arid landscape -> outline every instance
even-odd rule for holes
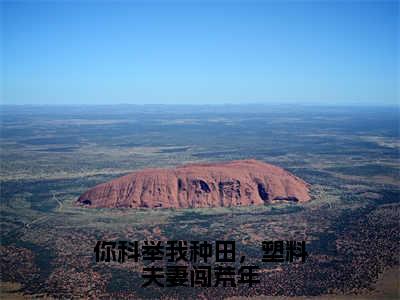
[[[150,106],[121,105],[117,106],[2,106],[1,111],[1,263],[2,299],[30,297],[81,298],[206,298],[210,299],[252,297],[259,299],[320,297],[324,299],[397,299],[399,295],[400,206],[399,199],[400,175],[399,154],[400,146],[398,109],[370,107],[330,107],[270,105],[216,106]],[[209,205],[143,206],[115,205],[111,208],[76,205],[79,197],[97,185],[148,168],[153,170],[181,168],[185,165],[219,164],[237,160],[256,161],[282,168],[306,184],[310,201],[272,201],[234,205],[235,194],[222,205]],[[96,262],[93,250],[98,240],[176,240],[199,241],[234,240],[238,251],[246,257],[246,262],[260,267],[260,284],[250,287],[173,288],[152,286],[142,287],[142,262]],[[261,244],[265,240],[304,240],[309,255],[304,263],[262,263]],[[196,182],[188,189],[205,193],[213,188],[211,179],[204,183]],[[254,185],[254,192],[260,196],[265,194]],[[229,193],[235,190],[229,185]]]

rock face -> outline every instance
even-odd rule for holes
[[[304,202],[310,200],[308,185],[299,178],[279,167],[255,160],[242,160],[223,163],[207,164],[191,164],[171,169],[147,169],[135,172],[108,182],[98,185],[81,195],[77,201],[80,205],[92,207],[115,208],[120,207],[143,208],[154,208],[161,207],[166,208],[217,207],[259,205],[279,201],[285,201]]]

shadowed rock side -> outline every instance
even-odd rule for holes
[[[212,207],[259,205],[276,201],[296,201],[302,202],[310,200],[308,185],[299,178],[279,167],[255,160],[241,160],[224,163],[206,164],[192,164],[170,169],[144,169],[96,186],[79,197],[78,204],[91,207],[102,207],[106,208],[127,207],[137,208],[141,207],[154,208],[160,207],[167,208]]]

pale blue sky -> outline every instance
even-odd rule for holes
[[[272,1],[168,2],[101,1],[37,2],[4,2],[0,3],[2,11],[3,89],[1,102],[7,104],[111,104],[115,103],[156,104],[264,103],[341,104],[393,104],[399,101],[398,63],[399,5],[397,1],[356,2],[342,1],[276,2]]]

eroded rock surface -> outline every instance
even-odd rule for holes
[[[166,208],[215,207],[238,206],[259,205],[276,201],[287,201],[302,202],[310,200],[308,184],[282,168],[256,160],[239,160],[224,163],[196,164],[191,164],[169,169],[144,169],[96,186],[81,195],[77,201],[78,204],[90,207],[117,208],[115,207],[150,208],[162,207]]]

